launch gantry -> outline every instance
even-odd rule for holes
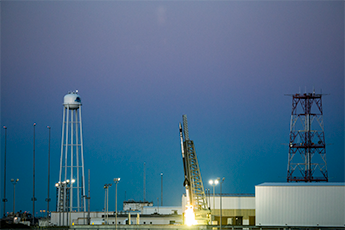
[[[179,122],[180,137],[181,143],[181,149],[185,176],[183,185],[186,189],[187,204],[186,211],[194,211],[195,220],[193,224],[209,224],[210,220],[211,214],[210,210],[208,208],[201,175],[194,145],[193,141],[189,139],[188,125],[187,120],[187,116],[183,114],[183,128]]]

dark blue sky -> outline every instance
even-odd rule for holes
[[[104,198],[103,184],[112,182],[113,177],[122,177],[118,188],[119,205],[126,199],[143,200],[143,165],[146,161],[146,198],[156,205],[160,192],[160,173],[164,172],[164,205],[180,205],[184,188],[178,124],[182,119],[182,114],[188,114],[190,137],[194,141],[205,187],[209,188],[207,180],[218,177],[225,177],[223,188],[224,193],[254,193],[254,186],[263,182],[286,182],[290,117],[291,113],[291,97],[283,95],[315,90],[330,95],[323,97],[325,135],[329,180],[335,182],[344,181],[344,1],[86,1],[1,1],[1,125],[8,126],[7,159],[7,211],[12,211],[12,186],[10,178],[20,178],[16,190],[16,209],[32,211],[32,155],[33,123],[36,122],[36,211],[46,209],[47,181],[48,125],[52,127],[51,152],[51,210],[55,210],[55,194],[54,185],[58,180],[60,151],[63,96],[69,91],[78,89],[82,102],[85,172],[91,170],[91,210],[102,210]],[[3,186],[4,130],[2,130],[1,149],[1,186]],[[110,188],[109,210],[114,210],[114,186]]]

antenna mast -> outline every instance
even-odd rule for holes
[[[322,98],[322,94],[315,94],[315,90],[313,93],[296,94],[292,96],[292,109],[290,127],[289,156],[288,154],[287,182],[313,182],[328,181],[328,176],[326,158],[325,139],[323,121]]]

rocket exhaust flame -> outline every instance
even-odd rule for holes
[[[196,220],[195,219],[195,214],[193,208],[193,206],[191,205],[186,205],[185,216],[184,215],[185,220],[185,224],[188,226],[191,226],[197,224]]]

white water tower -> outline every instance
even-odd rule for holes
[[[64,96],[63,111],[62,133],[61,146],[61,153],[60,164],[59,181],[56,185],[58,193],[57,211],[61,212],[72,211],[86,211],[85,202],[85,182],[84,169],[83,146],[82,130],[81,99],[77,91],[73,92],[70,92]]]

